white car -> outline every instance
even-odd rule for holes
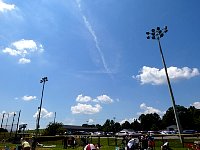
[[[118,136],[125,136],[130,134],[126,131],[121,131],[115,134]]]

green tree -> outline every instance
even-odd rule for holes
[[[127,121],[126,121],[121,125],[122,127],[122,129],[131,129],[131,124]]]
[[[104,132],[110,132],[111,130],[111,123],[110,119],[107,119],[105,123],[103,124],[102,129]]]
[[[135,120],[134,118],[134,122],[131,123],[131,128],[136,131],[139,131],[143,129],[141,129],[141,125],[136,118]]]
[[[150,113],[152,114],[148,114],[144,115],[146,114],[141,114],[139,117],[139,121],[141,122],[141,126],[142,130],[148,130],[146,131],[151,130],[159,130],[161,126],[161,120],[160,116],[156,113]]]
[[[61,123],[56,122],[54,123],[55,122],[50,122],[47,126],[45,130],[43,131],[43,135],[54,136],[57,134],[63,134],[64,130],[63,128],[63,124]]]
[[[8,132],[8,130],[3,128],[0,128],[0,132]]]
[[[114,128],[114,132],[113,130],[114,133],[118,132],[122,129],[120,123],[116,122],[115,121]]]

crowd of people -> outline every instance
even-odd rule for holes
[[[128,150],[136,150],[134,149],[147,150],[147,149],[151,150],[155,149],[155,145],[154,138],[151,136],[148,135],[144,136],[140,136],[136,138],[126,136],[123,138],[120,150],[124,150],[126,148]]]

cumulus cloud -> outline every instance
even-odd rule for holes
[[[90,124],[94,123],[94,120],[93,119],[89,119],[88,122],[88,124]]]
[[[197,109],[200,109],[200,102],[195,102],[191,105],[193,106]]]
[[[75,106],[72,106],[71,109],[72,114],[94,114],[100,112],[102,108],[99,104],[97,104],[93,106],[88,104],[83,104],[79,103]]]
[[[25,57],[32,55],[30,54],[41,53],[44,51],[42,44],[36,43],[36,42],[32,40],[28,40],[20,39],[22,40],[16,41],[10,44],[10,46],[3,49],[2,52],[7,54],[11,56],[16,56],[21,57],[18,62],[20,64],[24,64],[29,63],[32,61],[29,59]]]
[[[101,95],[96,97],[98,98],[93,100],[93,101],[103,103],[107,103],[105,104],[112,103],[113,102],[113,98],[112,100],[109,96],[105,95]]]
[[[156,113],[161,116],[166,112],[162,112],[161,110],[148,106],[144,103],[143,102],[140,106],[140,109],[144,111],[143,112],[139,112],[137,113],[138,115],[145,114],[146,114]]]
[[[49,112],[44,108],[42,108],[41,111],[41,116],[40,114],[41,118],[49,118],[53,117],[53,112]],[[37,111],[33,116],[34,118],[38,118],[37,117],[39,113],[39,111]]]
[[[38,97],[34,96],[28,96],[26,95],[21,98],[25,101],[31,101],[36,99]]]
[[[130,118],[128,119],[126,118],[118,123],[122,124],[125,123],[127,121],[130,123],[134,122],[134,120],[138,119],[136,118]]]
[[[91,101],[93,99],[89,96],[84,96],[81,94],[77,96],[76,101],[79,102],[85,102],[83,103]]]
[[[11,10],[15,9],[15,5],[13,4],[8,4],[3,2],[3,0],[0,0],[0,12],[13,11]]]
[[[30,59],[24,58],[20,58],[18,61],[19,64],[23,64],[30,63],[32,61]]]
[[[93,98],[89,96],[85,96],[82,94],[81,94],[77,96],[76,101],[77,102],[83,103],[94,102],[108,104],[113,102],[115,101],[108,96],[106,95],[101,95],[96,97],[96,99],[93,99]]]
[[[153,68],[145,66],[143,66],[143,68],[141,70],[141,74],[132,77],[135,78],[141,82],[141,84],[147,84],[158,85],[165,84],[166,82],[166,77],[164,68],[159,70],[158,68]],[[174,81],[182,79],[189,79],[193,77],[198,76],[200,75],[199,70],[196,68],[191,68],[193,69],[186,67],[181,68],[173,67],[174,66],[167,68],[168,73],[170,80],[170,81]]]
[[[10,112],[2,111],[2,113],[0,113],[0,119],[4,118],[5,119],[11,117],[15,116],[14,115],[15,113],[15,115],[19,113],[15,112]]]

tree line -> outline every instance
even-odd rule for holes
[[[162,118],[156,113],[145,114],[141,114],[138,119],[136,119],[132,122],[125,121],[124,123],[120,124],[119,122],[115,122],[114,120],[107,119],[103,125],[98,124],[94,125],[96,124],[91,125],[85,124],[81,125],[84,127],[98,128],[98,131],[108,132],[112,132],[115,133],[120,131],[123,129],[131,129],[137,131],[153,131],[166,130],[167,127],[171,125],[176,125],[175,117],[174,112],[172,107],[170,107],[163,116]],[[189,129],[192,130],[200,131],[200,109],[196,109],[193,105],[188,108],[184,108],[186,107],[178,105],[176,107],[178,115],[179,115],[180,123],[182,127],[183,130]],[[43,131],[43,135],[51,135],[62,134],[65,132],[63,128],[63,123],[57,123],[50,122],[47,126],[45,130]]]
[[[98,124],[94,125],[90,125],[84,124],[81,126],[88,127],[97,127],[99,131],[110,132],[118,132],[123,129],[132,129],[136,131],[153,131],[166,130],[167,127],[171,125],[176,125],[175,117],[174,112],[172,107],[170,107],[163,116],[162,118],[156,113],[145,114],[141,114],[138,119],[136,119],[132,122],[125,121],[124,123],[120,124],[119,122],[115,122],[114,120],[107,119],[103,125]],[[185,106],[176,105],[177,112],[179,117],[182,130],[185,130],[190,129],[200,131],[200,109],[196,109],[193,105],[188,108],[183,107]]]

